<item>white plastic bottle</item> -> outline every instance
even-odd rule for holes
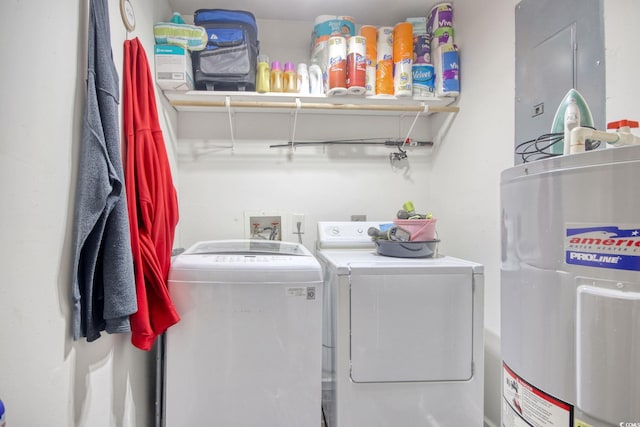
[[[310,83],[310,93],[313,95],[322,95],[324,92],[323,74],[320,66],[314,63],[310,66],[308,71],[309,75]]]
[[[310,94],[309,75],[307,68],[307,65],[304,63],[299,63],[297,69],[297,89],[298,93],[303,94]]]

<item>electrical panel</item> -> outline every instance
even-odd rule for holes
[[[596,128],[603,130],[605,126],[605,69],[603,0],[524,0],[517,4],[515,11],[515,28],[516,32],[515,59],[515,146],[550,132],[556,112],[562,100],[569,90],[574,88],[580,92],[590,108]],[[522,159],[516,155],[515,164],[522,163]]]

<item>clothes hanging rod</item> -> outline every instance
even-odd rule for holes
[[[459,107],[455,106],[410,105],[386,105],[364,104],[335,104],[331,103],[303,102],[302,103],[292,102],[260,101],[237,101],[231,100],[228,104],[224,101],[202,100],[183,100],[175,99],[170,101],[174,107],[209,107],[254,108],[304,110],[327,110],[376,111],[403,112],[447,113],[455,113],[459,112]]]

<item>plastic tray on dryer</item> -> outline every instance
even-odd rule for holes
[[[384,240],[376,240],[376,250],[379,255],[402,258],[426,258],[433,257],[437,250],[439,239],[436,239],[428,241],[412,241],[404,242]]]

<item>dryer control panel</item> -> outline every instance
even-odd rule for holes
[[[318,237],[317,248],[339,248],[376,247],[368,233],[368,228],[373,227],[380,229],[385,229],[394,224],[392,221],[350,221],[340,222],[320,221],[318,224]]]

